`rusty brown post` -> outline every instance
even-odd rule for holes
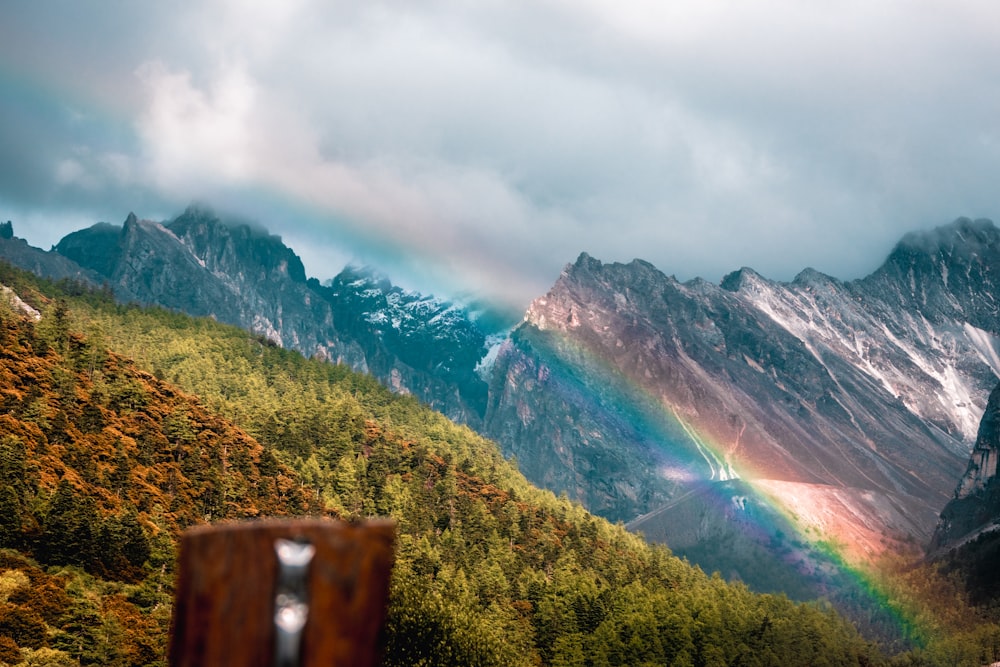
[[[304,667],[374,666],[378,659],[378,637],[385,619],[396,527],[390,520],[372,520],[355,524],[319,519],[267,520],[203,526],[188,530],[181,536],[174,612],[170,642],[170,664],[175,667],[264,667],[300,665]]]

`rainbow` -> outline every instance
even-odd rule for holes
[[[844,594],[869,615],[882,634],[919,643],[930,631],[915,613],[896,600],[884,576],[873,563],[853,554],[850,543],[805,521],[784,492],[760,470],[732,454],[732,445],[722,441],[711,424],[700,422],[676,407],[667,396],[657,395],[621,371],[610,359],[581,343],[547,332],[530,336],[522,331],[518,335],[538,354],[539,385],[600,427],[600,432],[613,434],[616,441],[629,443],[628,457],[651,464],[650,480],[658,484],[665,509],[677,509],[685,501],[701,503],[723,517],[743,516],[739,525],[749,544],[767,545],[775,541],[791,571],[798,565],[819,580],[819,593]],[[112,106],[113,96],[91,96],[87,80],[74,82],[73,101],[67,106],[65,91],[56,92],[0,64],[0,87],[17,100],[24,118],[11,121],[29,128],[41,123],[70,132],[68,120],[56,114],[71,114],[75,104],[90,141],[110,145],[130,123],[123,107]],[[224,203],[249,216],[279,218],[293,210],[308,228],[336,233],[338,241],[391,264],[412,266],[404,244],[390,242],[345,219],[338,219],[318,204],[294,197],[275,188],[256,188],[250,201],[237,196]],[[656,518],[647,514],[632,523],[637,526]]]
[[[672,496],[666,503],[628,523],[629,528],[643,533],[653,541],[665,541],[675,552],[710,568],[720,553],[709,553],[694,535],[671,536],[671,530],[657,529],[657,518],[683,516],[687,505],[694,511],[716,515],[723,529],[735,527],[744,548],[783,576],[769,592],[784,592],[796,600],[824,599],[857,622],[864,633],[899,649],[924,645],[933,628],[915,604],[904,603],[876,554],[866,554],[855,546],[849,532],[810,521],[789,490],[823,495],[839,489],[771,480],[747,461],[731,455],[732,445],[721,441],[709,425],[685,417],[665,396],[655,395],[591,346],[547,328],[524,327],[514,334],[517,346],[534,360],[540,391],[548,392],[589,423],[598,424],[617,442],[629,443],[621,472],[641,467],[633,461],[651,460],[653,470],[644,481]],[[721,571],[724,576],[745,574]]]

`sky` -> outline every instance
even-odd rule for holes
[[[0,8],[0,218],[13,220],[15,234],[46,250],[67,233],[102,220],[120,224],[130,212],[157,221],[172,219],[194,201],[267,227],[302,257],[309,275],[325,281],[348,263],[374,265],[396,282],[442,296],[478,293],[521,308],[544,293],[582,250],[605,262],[642,258],[684,281],[698,276],[714,282],[745,265],[774,280],[789,280],[807,266],[846,280],[874,271],[903,233],[945,224],[960,216],[1000,218],[1000,4],[992,0],[757,0],[493,0],[459,1],[216,0],[160,3],[8,0]]]

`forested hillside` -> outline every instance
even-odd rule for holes
[[[176,535],[186,526],[207,521],[269,515],[392,516],[400,525],[384,659],[387,665],[818,665],[886,664],[889,660],[825,604],[793,604],[782,596],[760,595],[697,570],[670,554],[554,495],[531,487],[492,443],[408,398],[394,396],[372,380],[329,363],[305,359],[229,327],[168,312],[127,307],[68,284],[45,284],[1,266],[0,280],[43,314],[38,322],[10,306],[0,307],[0,522],[0,664],[164,665]],[[918,638],[926,648],[894,657],[897,664],[981,664],[996,627],[983,625],[974,634]]]

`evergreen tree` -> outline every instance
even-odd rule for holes
[[[29,490],[30,484],[27,478],[27,470],[26,466],[27,454],[24,443],[21,438],[13,435],[2,435],[0,439],[0,485],[10,485],[19,497],[24,496]]]
[[[102,546],[97,555],[100,575],[112,579],[127,581],[135,581],[142,578],[142,567],[151,555],[150,543],[134,512],[128,512],[121,516],[112,516],[102,522],[97,532],[97,542]]]
[[[63,479],[59,484],[55,493],[49,502],[42,524],[42,532],[39,538],[37,553],[39,560],[52,564],[72,564],[88,567],[94,563],[95,546],[94,531],[99,522],[93,498],[81,497],[67,480]]]
[[[8,484],[0,487],[0,548],[18,548],[22,541],[22,516],[20,499],[13,486]]]
[[[58,298],[52,307],[47,310],[36,328],[37,340],[42,351],[50,349],[63,356],[67,355],[70,335],[70,322],[68,301],[64,298]]]

